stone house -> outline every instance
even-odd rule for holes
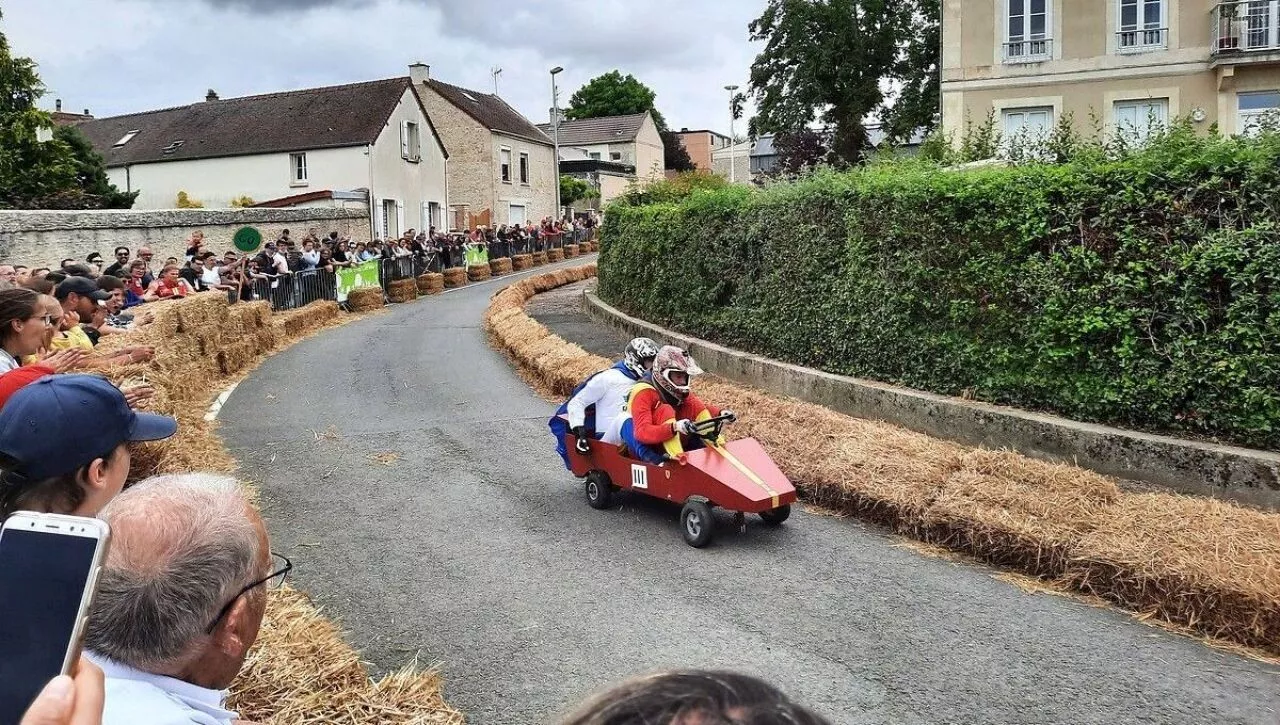
[[[532,123],[497,95],[482,93],[446,83],[431,77],[428,64],[410,65],[411,83],[450,151],[448,176],[450,195],[448,226],[455,230],[481,225],[491,226],[522,223],[555,215],[555,199],[558,182],[553,143]]]
[[[397,236],[408,229],[441,224],[448,199],[447,150],[406,76],[391,79],[222,100],[211,90],[203,103],[87,121],[76,124],[105,158],[109,179],[120,189],[140,192],[135,209],[175,209],[180,192],[210,208],[226,208],[243,197],[274,206],[292,199],[352,199],[352,192],[368,212],[373,237]]]
[[[589,159],[634,167],[639,180],[663,179],[665,166],[665,146],[651,114],[646,112],[640,114],[573,120],[562,120],[559,126],[559,144],[562,150],[562,158],[571,158],[568,153],[585,153]],[[553,124],[539,124],[543,133],[550,137],[555,133]]]

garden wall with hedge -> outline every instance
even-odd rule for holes
[[[832,372],[1143,430],[1206,437],[1246,446],[1280,450],[1280,135],[1253,141],[1172,135],[1139,152],[1112,160],[949,171],[921,162],[882,165],[847,173],[827,172],[757,191],[741,188],[701,191],[675,202],[611,206],[603,232],[598,286],[601,298],[635,315],[739,348]]]

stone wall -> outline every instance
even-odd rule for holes
[[[117,210],[74,211],[0,211],[0,261],[36,267],[56,267],[64,257],[83,261],[90,253],[97,252],[110,264],[116,246],[126,246],[133,250],[145,245],[151,247],[158,263],[169,257],[182,257],[191,234],[198,229],[204,232],[207,248],[220,253],[231,248],[233,235],[242,227],[252,226],[261,232],[265,240],[277,238],[283,229],[290,229],[292,238],[299,239],[312,227],[323,237],[333,230],[356,241],[370,241],[368,210],[333,208],[255,208],[250,209]]]

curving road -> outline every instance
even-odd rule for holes
[[[294,558],[296,582],[340,621],[378,673],[417,658],[443,664],[447,698],[479,724],[544,722],[596,688],[640,671],[681,666],[734,668],[764,675],[838,723],[1280,723],[1280,669],[1228,654],[1138,623],[1126,615],[1059,597],[1029,595],[995,578],[989,569],[919,555],[875,527],[801,512],[778,531],[753,523],[746,535],[727,534],[706,551],[687,548],[676,530],[674,510],[633,502],[606,513],[590,509],[552,451],[544,421],[551,411],[488,345],[479,319],[496,285],[469,287],[326,332],[270,359],[235,391],[220,416],[223,436],[248,477],[259,483],[275,547]]]

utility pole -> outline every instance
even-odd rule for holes
[[[735,134],[734,94],[738,89],[739,85],[726,85],[725,90],[729,93],[730,113],[730,137],[731,141],[730,152],[730,171],[731,183],[736,183],[736,148],[737,142]]]
[[[499,95],[499,77],[504,70],[500,67],[495,66],[491,68],[491,74],[493,79],[494,95]]]
[[[555,177],[554,181],[555,193],[555,217],[558,221],[561,217],[560,173],[559,140],[560,113],[558,103],[558,90],[556,76],[563,71],[563,67],[557,66],[550,70],[552,89],[553,105],[552,110],[553,116],[552,120],[553,132]]]

